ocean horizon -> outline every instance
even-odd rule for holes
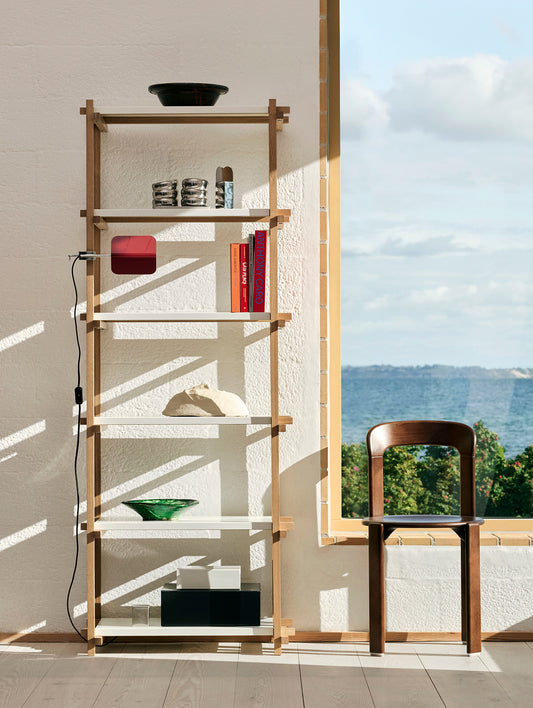
[[[379,422],[415,419],[452,420],[472,425],[481,419],[486,427],[497,434],[507,457],[514,457],[533,442],[533,368],[488,369],[481,367],[458,367],[435,365],[413,366],[399,366],[378,365],[360,367],[342,366],[342,441],[346,443],[364,442],[368,429]]]

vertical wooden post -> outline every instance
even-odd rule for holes
[[[273,614],[273,641],[275,654],[282,654],[281,603],[280,495],[279,438],[279,396],[278,333],[278,268],[277,245],[278,228],[277,221],[277,156],[276,99],[269,99],[269,193],[270,227],[269,237],[270,283],[269,293],[271,318],[270,331],[270,365],[271,387],[271,447],[272,531],[273,535],[272,550],[272,592]]]
[[[95,322],[94,333],[94,412],[98,417],[101,413],[101,328]],[[96,521],[101,515],[101,431],[99,427],[95,432],[94,496],[94,517]],[[93,133],[94,139],[94,173],[93,177],[94,191],[94,209],[101,208],[101,131],[95,124]],[[101,537],[97,534],[94,541],[95,554],[95,623],[101,619]],[[101,311],[101,259],[97,258],[93,263],[94,271],[94,311]],[[101,230],[93,225],[93,231],[94,249],[97,253],[101,253]]]
[[[94,424],[95,402],[95,330],[94,309],[95,287],[95,261],[86,261],[86,296],[87,308],[86,323],[87,327],[86,340],[86,358],[87,362],[86,379],[87,429],[87,597],[87,634],[89,655],[95,655],[95,593],[96,545],[94,532],[95,510],[96,431]],[[92,100],[86,100],[86,251],[95,250],[95,242],[96,230],[94,226],[95,191],[95,149],[97,129],[94,122],[94,106]]]
[[[370,524],[369,529],[368,547],[369,551],[369,632],[370,638],[369,649],[371,654],[383,654],[385,645],[385,596],[384,573],[384,528],[382,524]]]

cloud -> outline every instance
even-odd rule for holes
[[[476,250],[473,246],[450,235],[443,235],[416,241],[410,241],[400,238],[388,238],[372,250],[363,251],[356,248],[350,249],[343,249],[342,254],[343,257],[359,256],[420,257],[427,257],[444,255],[454,253],[463,253],[472,252]]]
[[[350,80],[343,83],[341,90],[341,110],[342,122],[341,129],[345,137],[358,138],[371,128],[387,126],[389,120],[386,102],[378,93],[354,80]]]
[[[393,87],[382,96],[387,105],[391,128],[402,131],[418,130],[457,140],[533,140],[533,59],[508,62],[495,55],[477,55],[473,57],[428,59],[406,66],[395,75]]]

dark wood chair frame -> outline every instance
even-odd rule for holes
[[[481,652],[480,563],[480,526],[485,521],[475,515],[475,452],[476,440],[474,430],[465,424],[445,421],[399,421],[379,424],[370,429],[367,435],[367,445],[369,464],[369,516],[361,522],[369,527],[369,611],[370,653],[383,655],[385,646],[385,584],[384,561],[385,540],[398,528],[451,528],[461,539],[461,612],[462,622],[461,635],[469,653]],[[383,455],[387,449],[394,446],[415,444],[448,446],[456,448],[460,455],[460,516],[443,516],[437,515],[421,516],[384,516],[383,481]]]

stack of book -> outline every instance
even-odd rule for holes
[[[256,230],[254,234],[249,236],[248,242],[230,244],[231,305],[231,312],[265,312],[266,272],[267,250],[267,230]]]

